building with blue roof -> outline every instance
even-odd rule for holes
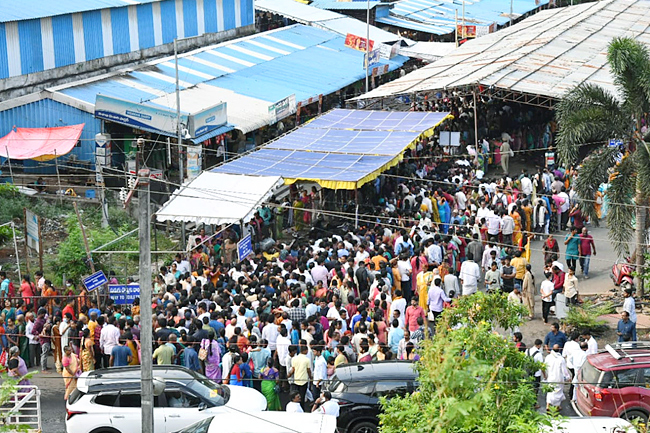
[[[251,136],[257,129],[273,124],[287,116],[295,115],[299,106],[304,107],[365,78],[364,53],[345,46],[345,36],[329,31],[298,24],[190,51],[179,56],[179,83],[183,126],[187,128],[192,142],[201,143],[235,128],[239,137]],[[40,92],[0,103],[0,134],[5,134],[14,126],[29,127],[58,126],[86,122],[82,143],[87,140],[93,147],[87,151],[83,144],[78,151],[79,158],[90,157],[94,149],[93,136],[100,132],[119,132],[125,136],[136,137],[139,131],[148,131],[158,141],[177,136],[174,57],[168,57],[100,76],[47,89]],[[222,103],[224,108],[217,116],[225,115],[223,125],[206,131],[198,127],[192,128],[192,121],[220,109]],[[401,67],[409,58],[397,56],[389,60],[384,58],[370,70],[376,78]]]
[[[4,99],[25,94],[67,81],[75,80],[122,65],[173,53],[173,40],[179,39],[179,51],[200,47],[254,32],[254,0],[4,0],[0,9],[0,97]]]

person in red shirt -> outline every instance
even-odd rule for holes
[[[66,305],[63,309],[62,312],[62,316],[65,317],[67,313],[70,313],[73,321],[76,321],[74,306],[75,301],[74,298],[69,298],[66,303]]]
[[[411,299],[411,305],[406,309],[405,316],[405,321],[406,325],[410,332],[413,332],[419,328],[419,324],[417,322],[417,318],[422,317],[424,321],[426,319],[426,315],[423,309],[419,304],[419,300],[417,296]]]
[[[591,255],[596,255],[596,249],[594,241],[592,236],[588,232],[587,227],[583,227],[581,233],[579,237],[580,244],[579,245],[579,253],[580,251],[579,260],[580,266],[585,279],[588,279],[590,259]]]

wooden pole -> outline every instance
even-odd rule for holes
[[[61,204],[63,202],[62,197],[63,193],[61,190],[61,186],[60,175],[58,165],[58,159],[56,149],[54,151],[54,157],[57,179],[58,188],[57,193],[61,195],[59,195],[59,200]],[[42,270],[42,265],[41,268]]]
[[[42,218],[38,216],[38,227],[39,247],[39,262],[40,270],[44,270],[43,263],[43,251],[42,232],[41,228],[42,224]]]
[[[12,168],[11,162],[10,160],[8,146],[5,146],[7,158],[8,165],[9,167],[12,184],[15,184]]]
[[[96,272],[89,246],[88,241],[85,230],[77,204],[77,202],[73,202],[74,209],[79,223],[82,234],[83,239],[86,252],[87,259],[89,263],[91,270],[91,274]],[[95,292],[96,300],[99,307],[100,302],[99,293],[99,289],[96,289]]]
[[[24,208],[24,220],[25,234],[24,249],[24,253],[25,257],[27,274],[31,276],[30,265],[30,264],[28,252],[28,246],[27,225],[27,221],[26,208]]]

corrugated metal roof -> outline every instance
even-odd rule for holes
[[[342,35],[349,33],[361,36],[366,35],[366,23],[351,17],[338,13],[299,3],[293,0],[255,0],[255,8],[261,11],[270,12],[310,26],[333,31]],[[370,39],[374,41],[383,43],[394,42],[399,39],[398,35],[381,29],[374,26],[370,26]],[[403,38],[401,39],[412,45],[413,42],[407,39]]]
[[[3,0],[0,9],[0,22],[8,22],[40,18],[73,13],[102,9],[157,2],[158,0]]]
[[[464,19],[465,25],[489,26],[494,23],[502,25],[510,21],[510,11],[512,5],[513,20],[526,13],[548,3],[548,0],[467,0],[463,2],[459,0],[401,0],[396,2],[390,12],[390,17],[402,20],[392,24],[415,30],[413,22],[433,26],[429,33],[438,34],[447,34],[453,32],[456,21],[456,10],[460,25]]]
[[[397,16],[390,15],[383,17],[377,17],[376,21],[380,23],[385,24],[404,29],[407,29],[421,32],[435,34],[444,34],[448,33],[448,27],[444,26],[424,23],[407,19]]]
[[[612,92],[617,92],[606,58],[608,45],[615,36],[633,37],[650,47],[650,0],[602,0],[597,2],[549,10],[538,13],[509,28],[468,42],[441,59],[392,82],[386,84],[358,98],[363,99],[451,88],[477,84],[560,99],[570,88],[583,83],[594,83]]]
[[[336,33],[298,24],[200,49],[181,55],[179,61],[179,72],[182,112],[195,113],[221,102],[227,102],[228,122],[246,133],[274,122],[268,110],[270,105],[294,94],[297,103],[320,95],[332,93],[363,78],[365,74],[363,63],[364,53],[344,46],[344,37]],[[164,58],[127,71],[121,71],[99,78],[86,80],[79,84],[71,83],[49,90],[74,103],[80,101],[94,107],[96,95],[100,94],[176,110],[174,58]],[[403,55],[389,60],[381,59],[380,68],[387,64],[390,70],[398,69],[407,59]]]
[[[419,42],[409,47],[404,47],[400,48],[399,53],[402,55],[422,59],[430,62],[436,60],[449,54],[457,48],[455,42]]]
[[[347,1],[325,0],[314,0],[310,5],[310,6],[328,10],[367,10],[368,6],[367,2],[363,1]],[[374,8],[380,4],[386,4],[379,1],[374,0],[370,2],[370,9]]]

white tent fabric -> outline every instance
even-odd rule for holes
[[[174,192],[171,197],[156,214],[158,222],[171,221],[182,221],[217,225],[221,224],[236,223],[241,220],[248,221],[263,202],[269,199],[276,189],[284,184],[283,179],[279,176],[255,176],[219,173],[204,172],[195,179],[185,182],[182,187]]]

